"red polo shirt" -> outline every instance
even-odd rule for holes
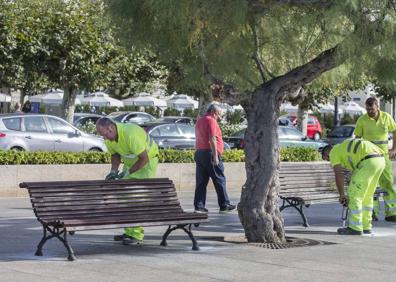
[[[209,114],[206,114],[197,120],[195,127],[196,139],[196,149],[211,149],[209,139],[210,137],[215,136],[216,138],[217,148],[218,154],[222,154],[224,149],[224,145],[220,128],[217,122],[214,117]]]

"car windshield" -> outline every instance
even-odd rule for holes
[[[113,112],[109,114],[108,113],[108,117],[116,117],[125,113],[121,112]]]
[[[351,137],[353,133],[354,129],[353,127],[347,126],[339,126],[341,127],[337,127],[331,131],[328,135],[330,137],[341,137],[339,138],[346,137]]]

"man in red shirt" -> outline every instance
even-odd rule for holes
[[[208,108],[206,114],[198,119],[195,127],[196,139],[196,150],[194,159],[196,163],[196,185],[194,201],[195,212],[209,212],[205,207],[206,199],[207,186],[210,177],[212,180],[217,194],[218,204],[220,208],[220,213],[225,213],[234,210],[236,206],[231,204],[226,189],[226,179],[224,173],[224,166],[221,158],[224,148],[221,131],[217,121],[221,116],[221,110],[219,106],[215,104],[211,104]]]

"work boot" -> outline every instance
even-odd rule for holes
[[[220,208],[219,213],[227,213],[235,209],[236,207],[236,205],[229,204],[225,206]]]
[[[123,238],[129,237],[125,234],[121,234],[123,235],[116,235],[113,237],[114,241],[122,241],[125,239]]]
[[[394,222],[396,222],[396,215],[390,215],[392,216],[387,216],[385,217],[385,221]]]
[[[123,235],[118,235],[114,236],[114,241],[122,241],[123,246],[124,245],[137,244],[141,244],[143,241],[132,237],[125,234],[121,234]]]
[[[370,230],[363,230],[363,234],[372,234],[372,231]]]
[[[346,228],[339,228],[337,231],[338,234],[341,235],[362,235],[362,231],[357,231],[352,229],[348,227],[344,227]]]

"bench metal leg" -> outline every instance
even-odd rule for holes
[[[308,207],[308,205],[305,205],[303,200],[296,198],[283,198],[283,202],[281,208],[280,206],[280,211],[281,211],[289,207],[293,207],[298,211],[302,218],[304,227],[309,227],[309,225],[306,217],[304,213],[303,207],[306,206]],[[287,205],[286,203],[287,201]]]
[[[185,231],[187,233],[193,244],[192,250],[199,250],[199,247],[197,242],[195,238],[192,233],[191,228],[192,228],[192,224],[185,224],[183,225],[178,225],[173,227],[170,225],[169,225],[167,230],[164,234],[162,240],[160,244],[162,246],[167,246],[167,242],[166,240],[170,233],[177,229],[181,229]],[[187,230],[186,226],[188,225],[189,227]]]
[[[43,225],[43,236],[38,245],[35,254],[37,256],[42,256],[43,254],[42,249],[44,245],[48,240],[53,238],[54,237],[58,238],[63,244],[67,250],[68,252],[68,260],[71,261],[75,260],[76,258],[72,249],[67,239],[67,233],[65,229],[63,228],[56,227],[52,227],[52,228],[46,225]],[[47,230],[50,234],[51,235],[47,235]],[[62,237],[63,234],[63,239]]]

